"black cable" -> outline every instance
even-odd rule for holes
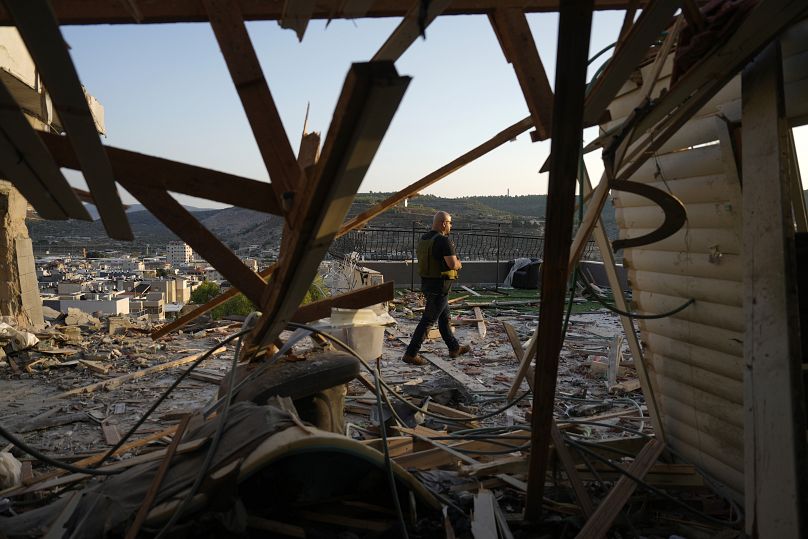
[[[659,319],[669,317],[685,309],[696,301],[694,298],[688,300],[673,310],[667,312],[656,314],[643,314],[623,311],[600,298],[599,294],[595,291],[587,281],[583,279],[584,285],[592,294],[595,300],[604,307],[613,312],[619,315],[634,319],[642,320]]]
[[[200,364],[214,352],[230,341],[245,334],[251,330],[243,330],[228,337],[207,351],[190,365],[155,402],[150,408],[122,438],[110,449],[107,452],[95,466],[99,466],[115,453],[135,432],[180,383],[188,375]]]
[[[375,377],[375,382],[379,420],[379,428],[381,433],[385,467],[388,475],[388,479],[394,504],[395,506],[401,529],[401,534],[405,539],[409,538],[399,498],[391,461],[390,456],[385,424],[383,420],[382,390],[380,384],[381,372],[377,369]]]
[[[218,418],[217,430],[212,438],[204,460],[189,491],[167,522],[154,539],[160,539],[166,536],[176,522],[182,516],[188,505],[195,496],[205,477],[217,450],[225,428],[236,381],[238,361],[241,349],[242,337],[252,330],[257,314],[253,311],[244,321],[242,330],[235,334],[230,338],[240,337],[234,352],[231,368],[227,397],[224,403],[224,407]]]
[[[476,416],[461,419],[445,416],[424,410],[413,404],[403,396],[390,387],[384,379],[380,376],[380,381],[381,385],[402,402],[413,410],[421,412],[428,416],[445,422],[459,424],[464,424],[470,421],[477,421],[490,418],[500,414],[515,405],[527,396],[531,392],[529,390],[524,393],[500,408],[492,412]],[[299,328],[307,329],[320,335],[334,342],[359,360],[368,371],[373,375],[374,371],[370,366],[359,354],[348,345],[336,337],[314,327],[304,324],[289,322],[287,326]]]
[[[124,470],[98,470],[90,468],[86,468],[78,467],[68,463],[51,458],[26,443],[0,425],[0,435],[19,448],[41,461],[56,467],[70,472],[95,475],[114,475],[122,472]]]
[[[30,446],[0,425],[0,435],[30,455],[45,463],[70,472],[94,475],[116,475],[124,470],[101,470],[97,469],[128,440],[150,415],[191,371],[215,351],[230,340],[243,334],[245,332],[240,332],[226,339],[205,353],[190,366],[161,396],[154,404],[122,438],[91,468],[78,467],[49,457]]]
[[[710,522],[716,524],[723,526],[735,526],[741,522],[740,513],[736,511],[738,515],[734,520],[728,520],[718,519],[700,511],[683,502],[671,495],[645,481],[604,457],[573,440],[568,439],[567,442],[578,450],[586,453],[592,457],[632,480],[640,486],[645,488],[693,514]],[[732,500],[728,499],[733,508],[737,507]]]

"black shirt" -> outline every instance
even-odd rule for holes
[[[456,249],[454,244],[450,238],[434,230],[430,230],[421,237],[422,240],[429,240],[434,237],[432,253],[433,257],[438,263],[443,270],[450,270],[444,259],[445,256],[456,256]],[[447,279],[441,279],[425,278],[421,277],[422,285],[421,287],[423,292],[438,293],[448,294],[451,288],[452,281]]]

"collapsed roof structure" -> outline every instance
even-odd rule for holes
[[[808,4],[798,0],[569,0],[407,0],[325,0],[298,2],[235,0],[53,0],[49,3],[6,0],[0,8],[0,24],[16,26],[36,63],[66,134],[41,133],[26,124],[20,104],[0,91],[4,109],[0,125],[7,135],[0,168],[44,218],[87,218],[86,212],[58,168],[82,170],[109,236],[125,240],[133,236],[115,187],[116,181],[208,261],[263,312],[240,352],[243,362],[261,362],[298,311],[298,307],[333,239],[360,227],[379,214],[527,130],[535,141],[551,139],[547,220],[539,327],[514,382],[516,388],[535,358],[530,464],[525,517],[539,517],[554,425],[553,414],[566,284],[587,240],[593,234],[610,272],[614,250],[623,250],[639,312],[621,317],[653,420],[658,444],[648,450],[656,456],[666,446],[684,455],[727,486],[746,510],[746,532],[753,536],[802,537],[806,529],[806,428],[802,357],[798,311],[795,234],[808,233],[808,224],[790,129],[808,122]],[[196,22],[211,24],[271,179],[270,184],[102,144],[59,25]],[[394,63],[437,16],[487,15],[522,89],[530,115],[360,215],[345,221],[349,207],[404,95],[410,78],[398,75]],[[401,17],[401,23],[370,61],[350,67],[321,150],[319,134],[306,134],[295,155],[246,30],[245,20],[276,20],[302,37],[311,18]],[[185,194],[282,216],[285,224],[278,263],[255,274],[168,193]],[[615,53],[593,86],[587,89],[586,75],[592,12],[599,9],[627,10]],[[555,86],[550,86],[525,15],[542,10],[560,12]],[[601,136],[583,151],[602,149],[605,173],[595,188],[579,165],[583,127],[601,127]],[[611,245],[597,222],[609,191],[613,192],[622,237]],[[230,297],[226,294],[153,334],[157,340]],[[333,300],[333,304],[357,308],[383,299],[366,291]],[[573,238],[575,191],[578,181],[587,197],[586,213]],[[628,310],[613,269],[609,276],[619,309]],[[602,515],[596,512],[582,533],[594,537]],[[686,308],[663,320],[650,315],[682,307]],[[639,338],[631,321],[641,318]]]

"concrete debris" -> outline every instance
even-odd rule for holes
[[[21,484],[21,472],[22,466],[21,462],[14,457],[11,453],[3,452],[0,455],[0,491],[6,489],[15,487]]]
[[[64,319],[64,323],[69,326],[87,326],[100,327],[100,320],[76,308],[68,308],[67,316]]]
[[[265,432],[242,454],[309,443],[323,457],[334,444],[383,464],[381,429],[385,429],[389,454],[398,470],[419,471],[418,476],[400,475],[396,480],[415,495],[424,529],[411,537],[440,536],[449,525],[459,537],[472,537],[472,529],[519,529],[527,485],[530,407],[526,398],[502,413],[496,413],[512,383],[525,342],[537,328],[535,309],[521,295],[514,298],[470,295],[473,305],[462,299],[452,303],[453,331],[460,342],[472,346],[468,354],[452,359],[440,338],[425,343],[421,351],[430,363],[420,367],[400,361],[423,304],[419,294],[405,293],[397,297],[387,325],[366,328],[380,331],[378,361],[390,401],[379,406],[373,377],[353,357],[333,350],[325,340],[300,339],[273,368],[251,377],[235,394],[233,427],[251,414],[266,419],[265,413],[239,407],[252,401],[265,411],[272,394],[291,397],[274,405],[285,414],[280,431],[267,424],[252,432]],[[56,326],[39,334],[40,346],[10,354],[3,400],[16,417],[0,421],[37,449],[84,466],[93,464],[139,420],[149,407],[203,351],[216,347],[240,326],[227,321],[210,321],[194,329],[153,342],[142,330],[149,326],[122,316],[98,320],[70,312],[66,318],[74,325]],[[72,510],[75,522],[84,522],[74,532],[107,534],[106,523],[97,518],[79,519],[92,500],[112,496],[134,512],[141,506],[155,471],[171,447],[175,447],[166,482],[150,503],[149,522],[166,513],[171,493],[194,476],[208,440],[198,436],[215,428],[217,413],[207,420],[197,411],[210,406],[226,391],[235,343],[231,341],[205,360],[170,394],[170,398],[130,437],[106,468],[129,469],[125,474],[83,485],[84,474],[67,474],[34,461],[31,479],[0,494],[15,497],[41,496],[67,486],[79,489],[81,502]],[[562,436],[638,455],[645,436],[653,434],[629,351],[617,354],[614,336],[621,328],[615,315],[604,311],[586,311],[586,304],[572,314],[560,361],[555,421]],[[302,464],[295,477],[328,477],[328,500],[289,509],[284,498],[262,499],[261,529],[314,530],[329,537],[358,525],[383,536],[392,529],[395,518],[366,509],[389,492],[386,483],[368,499],[366,489],[332,492],[333,485],[351,485],[370,471],[357,468],[348,460],[311,475],[312,464]],[[672,471],[657,463],[646,478],[653,482],[675,481],[679,488],[704,486],[694,469]],[[254,462],[224,457],[208,473],[211,478],[243,478]],[[273,486],[281,484],[288,499],[318,491],[311,485],[302,487],[281,468],[273,469]],[[581,469],[584,487],[597,495],[604,488],[599,478],[620,476],[608,467],[598,467],[596,477]],[[445,516],[433,513],[425,485],[454,504]],[[221,442],[235,456],[247,439],[228,427]],[[23,520],[4,520],[0,515],[0,528],[16,530],[14,538],[30,532]],[[547,508],[566,516],[579,514],[578,506],[560,500]],[[619,368],[612,388],[605,384],[610,348]],[[45,504],[38,510],[49,523],[65,506]],[[218,502],[211,510],[223,519],[236,516]],[[246,482],[237,491],[266,492],[260,483]],[[392,390],[408,401],[406,405],[390,394]],[[484,319],[487,330],[481,334],[478,324]],[[559,500],[570,499],[562,486]],[[25,454],[12,446],[17,458]],[[523,381],[519,395],[529,388]]]
[[[6,341],[10,342],[12,351],[16,352],[28,349],[36,345],[40,340],[32,333],[23,330],[19,330],[4,322],[0,322],[0,341]]]

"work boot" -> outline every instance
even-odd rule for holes
[[[452,358],[456,358],[461,355],[463,355],[469,352],[470,351],[470,347],[471,346],[463,344],[465,345],[461,345],[455,350],[450,350],[448,355]]]
[[[409,355],[405,353],[402,358],[403,362],[414,365],[422,366],[427,364],[427,360],[420,355],[417,354],[413,356]]]

